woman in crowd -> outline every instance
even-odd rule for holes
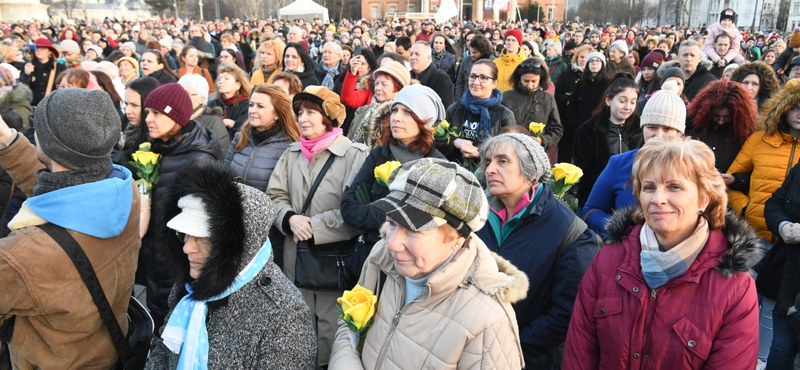
[[[461,59],[461,64],[458,71],[458,75],[455,84],[455,99],[460,99],[469,88],[469,83],[468,79],[473,63],[482,59],[487,59],[491,60],[492,52],[492,47],[490,41],[481,35],[475,35],[469,43],[468,48],[468,56]]]
[[[434,140],[430,134],[431,128],[438,125],[444,117],[444,107],[434,91],[425,86],[417,84],[405,87],[391,100],[386,103],[390,108],[390,114],[376,124],[384,126],[382,130],[378,131],[381,135],[350,186],[342,198],[341,211],[344,222],[356,229],[361,230],[363,243],[370,248],[380,239],[379,230],[386,220],[385,213],[367,206],[373,201],[386,197],[389,193],[389,188],[375,181],[375,169],[389,161],[396,161],[406,163],[422,158],[445,158],[434,146]]]
[[[45,38],[40,38],[34,42],[35,49],[34,56],[29,63],[26,63],[23,72],[19,77],[20,82],[29,86],[33,94],[31,105],[36,106],[43,98],[57,87],[57,85],[54,78],[66,70],[65,66],[56,62],[60,54],[58,50],[52,46],[51,42]]]
[[[521,369],[523,364],[518,331],[511,305],[525,297],[528,285],[525,275],[506,260],[492,253],[475,233],[484,225],[487,217],[487,201],[482,188],[473,174],[454,163],[431,157],[406,163],[391,174],[389,185],[392,192],[370,205],[387,215],[382,240],[374,246],[358,284],[375,292],[380,292],[373,322],[366,334],[361,354],[351,343],[348,325],[342,323],[338,328],[329,370],[358,369],[382,369],[388,366],[400,369],[463,368]]]
[[[262,43],[258,50],[254,63],[253,70],[250,82],[254,86],[263,83],[272,83],[276,74],[281,72],[283,65],[283,56],[285,45],[281,39],[273,39]]]
[[[592,52],[587,57],[586,67],[584,68],[579,81],[569,98],[566,110],[571,113],[567,116],[572,119],[571,126],[577,128],[583,123],[592,118],[592,113],[601,103],[610,82],[609,76],[605,67],[605,56],[599,52]]]
[[[223,33],[220,37],[220,42],[224,50],[228,50],[233,55],[235,64],[244,70],[247,70],[244,63],[244,57],[241,51],[238,47],[238,45],[233,37],[230,33]]]
[[[524,52],[522,52],[520,47],[522,43],[522,34],[520,30],[515,28],[510,30],[505,34],[504,43],[505,48],[502,55],[501,55],[493,61],[497,67],[498,71],[496,79],[497,88],[502,92],[512,89],[511,77],[517,66],[525,60]]]
[[[159,154],[159,181],[152,187],[150,195],[153,206],[147,231],[143,237],[140,255],[140,267],[146,275],[146,291],[148,308],[157,328],[161,327],[169,310],[168,300],[173,284],[172,271],[166,259],[166,254],[161,251],[167,250],[168,240],[162,237],[167,234],[166,225],[168,219],[160,205],[164,205],[168,190],[171,186],[185,180],[177,175],[179,170],[190,164],[219,161],[221,157],[221,150],[211,130],[191,120],[192,110],[192,103],[188,93],[178,84],[173,83],[160,86],[148,94],[144,104],[146,113],[145,124],[152,142],[152,151]]]
[[[218,58],[218,68],[225,66],[234,66],[239,68],[243,68],[243,64],[239,61],[237,57],[237,52],[233,49],[227,48],[222,49]]]
[[[774,69],[774,65],[777,57],[777,55],[774,50],[767,50],[762,56],[761,61],[767,64]]]
[[[123,142],[120,148],[116,148],[119,154],[114,156],[115,163],[134,169],[129,163],[132,154],[139,149],[139,145],[148,140],[148,132],[147,125],[143,124],[146,113],[144,107],[144,103],[149,93],[159,86],[158,81],[149,77],[143,77],[134,80],[127,84],[123,98],[125,103],[124,116],[122,122],[122,136]]]
[[[560,42],[547,42],[545,48],[545,61],[547,65],[547,69],[549,72],[550,79],[554,85],[557,84],[560,77],[568,68],[567,64],[561,59],[562,48]],[[543,86],[547,86],[546,82]]]
[[[770,66],[762,62],[757,61],[755,62],[747,62],[742,64],[731,73],[730,80],[741,83],[745,89],[755,101],[760,109],[769,98],[780,86],[774,71]]]
[[[688,109],[688,117],[691,129],[690,134],[693,138],[703,142],[711,148],[715,155],[716,168],[723,174],[723,178],[730,188],[742,191],[749,187],[749,174],[740,173],[732,176],[725,173],[738,154],[748,137],[755,131],[758,118],[758,110],[751,95],[743,85],[729,80],[719,80],[711,83],[697,95]]]
[[[140,67],[143,74],[156,79],[162,85],[170,83],[177,82],[178,77],[168,66],[161,53],[156,50],[146,50],[142,55],[140,62]]]
[[[595,50],[589,45],[584,44],[575,49],[571,60],[572,66],[563,72],[562,77],[555,86],[555,92],[554,96],[563,128],[563,134],[558,143],[558,159],[562,162],[572,162],[573,150],[575,133],[578,127],[583,122],[576,122],[575,113],[568,110],[568,103],[580,81],[583,72],[586,66],[588,55]]]
[[[313,63],[306,50],[302,45],[294,43],[288,43],[284,51],[284,64],[283,71],[292,73],[296,75],[300,78],[304,89],[310,86],[320,84],[317,79],[313,70]],[[347,64],[343,59],[340,63]]]
[[[340,87],[342,94],[342,103],[349,109],[356,109],[368,104],[372,101],[374,78],[372,74],[378,67],[376,60],[369,50],[363,50],[361,55],[351,58],[349,65],[349,69],[336,78],[336,85],[334,88]]]
[[[402,89],[410,84],[411,78],[409,71],[401,64],[391,60],[373,73],[373,91],[370,103],[357,109],[354,114],[354,118],[351,122],[347,135],[352,141],[365,144],[372,150],[383,142],[383,120],[389,115],[391,103],[395,97]],[[350,86],[347,81],[353,73],[349,71],[346,77],[344,87]]]
[[[606,225],[614,211],[624,209],[635,205],[635,197],[631,187],[631,170],[639,148],[635,148],[627,152],[611,156],[607,164],[598,177],[583,208],[583,218],[591,229],[605,237],[609,235]],[[640,126],[642,130],[642,139],[644,143],[655,137],[678,137],[683,135],[686,129],[686,107],[681,98],[674,92],[670,90],[661,90],[653,96],[655,104],[647,106],[640,119]]]
[[[637,52],[633,51],[632,51],[628,53],[627,57],[626,57],[628,61],[633,67],[635,72],[634,73],[635,77],[636,75],[637,77],[641,70],[640,66],[640,57]]]
[[[139,65],[137,60],[133,58],[127,57],[122,57],[115,62],[119,70],[120,74],[120,78],[123,85],[127,86],[129,82],[139,77]]]
[[[214,83],[210,72],[198,66],[199,58],[198,52],[196,48],[192,46],[185,46],[178,58],[181,66],[177,73],[178,77],[182,77],[186,75],[198,75],[205,79],[211,93],[215,92]]]
[[[129,57],[136,59],[138,59],[140,55],[136,53],[136,45],[132,42],[125,42],[120,46],[120,50],[123,52],[124,56]]]
[[[662,89],[669,89],[682,97],[684,101],[688,106],[688,101],[683,93],[686,79],[685,75],[681,69],[678,66],[668,67],[661,66],[656,71],[655,77],[651,81],[648,89],[650,92],[646,95],[640,97],[637,102],[637,113],[641,114],[646,106],[650,98],[658,91]]]
[[[659,66],[663,65],[664,61],[664,57],[661,53],[655,52],[657,53],[651,53],[644,57],[641,63],[641,74],[638,82],[639,90],[639,96],[643,97],[652,92],[651,89],[654,89],[654,85],[660,82],[657,77],[657,73],[656,72]]]
[[[240,128],[248,118],[248,97],[252,88],[244,71],[237,67],[232,65],[223,65],[218,68],[217,87],[217,95],[207,103],[209,107],[221,107],[223,111],[222,119],[229,132],[229,136],[233,136]]]
[[[186,91],[189,95],[192,102],[193,110],[191,119],[204,126],[209,128],[213,131],[222,151],[225,152],[229,147],[231,140],[226,127],[221,118],[222,110],[220,107],[209,108],[207,104],[209,93],[209,87],[205,79],[199,75],[194,74],[181,77],[178,82]]]
[[[169,188],[164,200],[166,226],[163,230],[164,258],[177,277],[170,296],[167,324],[153,343],[146,368],[152,370],[194,365],[206,369],[314,369],[316,346],[309,311],[296,287],[286,278],[273,260],[273,247],[267,242],[267,235],[275,216],[275,206],[262,191],[237,183],[232,173],[218,164],[192,166],[180,172],[180,182]]]
[[[437,148],[450,160],[461,163],[466,159],[477,159],[479,155],[478,148],[482,142],[498,132],[503,127],[517,124],[513,112],[501,104],[502,100],[502,94],[498,88],[498,72],[496,64],[487,59],[474,62],[468,79],[470,89],[463,95],[461,100],[447,108],[446,117],[451,126],[457,128],[461,134],[460,138],[449,140],[437,139]]]
[[[287,72],[278,72],[274,77],[272,83],[282,88],[287,95],[292,99],[298,93],[302,92],[302,84],[299,78],[294,74]]]
[[[603,102],[594,110],[592,118],[581,124],[576,133],[574,148],[573,163],[582,169],[584,174],[578,187],[578,200],[581,207],[585,204],[597,178],[610,159],[612,155],[624,153],[637,147],[641,132],[639,125],[639,118],[635,110],[638,93],[637,87],[631,75],[622,73],[615,76],[603,98]]]
[[[296,271],[297,243],[302,241],[319,245],[350,240],[358,235],[359,231],[343,223],[340,208],[343,195],[361,167],[367,154],[365,145],[351,143],[338,126],[345,118],[345,108],[337,95],[325,87],[313,86],[294,96],[293,107],[302,133],[299,143],[292,143],[277,162],[267,188],[267,195],[275,202],[278,212],[277,218],[274,224],[286,237],[284,244],[284,271],[291,282],[297,282],[296,273],[317,273],[309,271]],[[316,333],[318,348],[317,366],[327,366],[337,324],[336,301],[343,291],[306,286],[300,289],[306,304],[311,308],[312,324]],[[328,159],[333,161],[305,210],[303,206],[313,181],[317,178]]]
[[[563,133],[563,128],[553,95],[545,92],[546,85],[548,87],[549,77],[548,70],[542,61],[537,58],[532,58],[526,60],[517,67],[512,77],[514,88],[503,94],[502,105],[514,112],[516,124],[527,126],[532,122],[543,123],[547,126],[539,137],[534,138],[549,154],[552,164],[556,159],[555,151],[550,149],[555,148]]]
[[[542,147],[529,136],[522,134],[503,134],[491,138],[481,146],[481,164],[477,172],[479,179],[488,191],[489,213],[487,222],[476,235],[494,252],[522,270],[533,284],[525,298],[513,305],[519,329],[526,369],[545,369],[560,368],[561,354],[558,348],[565,340],[571,313],[580,280],[598,249],[594,233],[584,227],[573,235],[572,225],[577,216],[566,204],[556,199],[552,190],[545,184],[551,175],[550,162]],[[547,234],[547,238],[535,237]]]
[[[451,81],[455,82],[455,78],[456,50],[449,42],[443,33],[439,32],[436,32],[430,37],[432,50],[431,53],[433,61],[437,69],[441,70],[451,77]]]
[[[755,284],[749,273],[749,265],[760,258],[760,242],[748,226],[732,214],[726,217],[726,188],[714,164],[714,154],[705,144],[685,138],[655,138],[649,140],[638,152],[632,168],[632,186],[637,206],[615,214],[608,227],[611,243],[600,250],[581,282],[566,340],[563,369],[623,369],[651,365],[674,369],[697,369],[716,368],[752,370],[757,361],[758,305]]]

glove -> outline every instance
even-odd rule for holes
[[[780,229],[780,235],[783,240],[788,244],[800,244],[800,225],[793,223],[785,223]]]
[[[367,183],[360,183],[356,188],[355,192],[355,196],[357,201],[363,204],[368,204],[372,202],[369,186]]]

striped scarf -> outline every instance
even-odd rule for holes
[[[709,227],[705,218],[700,217],[695,230],[689,237],[668,251],[661,251],[657,238],[653,230],[645,223],[640,232],[640,242],[642,250],[640,261],[643,276],[647,284],[652,290],[664,285],[685,273],[702,250],[705,245],[709,235]]]

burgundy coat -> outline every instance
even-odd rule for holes
[[[583,369],[709,369],[752,370],[756,365],[758,346],[758,306],[754,280],[748,273],[748,266],[760,258],[759,239],[747,225],[729,214],[725,231],[711,231],[708,241],[695,261],[683,275],[652,291],[641,274],[639,233],[642,225],[633,223],[630,209],[615,213],[608,227],[613,242],[599,251],[581,282],[569,327],[564,352],[564,370]]]

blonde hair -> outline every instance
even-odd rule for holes
[[[225,73],[232,75],[235,79],[240,85],[239,93],[245,95],[249,96],[251,92],[252,88],[249,79],[244,71],[238,67],[234,65],[223,65],[218,68],[217,73],[217,81],[214,83],[218,84],[220,76]]]
[[[577,64],[578,59],[581,53],[586,52],[591,53],[595,51],[596,51],[591,45],[587,44],[584,44],[576,48],[573,54],[571,62],[573,64]]]
[[[632,169],[632,181],[633,192],[637,202],[637,207],[633,215],[634,222],[641,223],[645,221],[642,207],[640,203],[640,195],[642,188],[642,178],[649,174],[654,173],[659,180],[678,175],[685,177],[697,185],[700,199],[707,200],[708,204],[701,214],[708,220],[710,229],[717,230],[725,227],[725,217],[727,201],[726,187],[720,173],[715,167],[715,156],[712,150],[702,142],[685,137],[665,138],[655,137],[648,140],[641,148],[637,154]]]
[[[283,56],[286,45],[282,40],[278,39],[273,39],[261,43],[261,44],[256,52],[256,55],[254,59],[254,63],[253,70],[256,71],[260,69],[262,65],[261,59],[260,55],[262,50],[266,49],[271,50],[275,54],[276,62],[276,69],[280,71],[283,69]],[[264,75],[265,79],[269,77]]]

